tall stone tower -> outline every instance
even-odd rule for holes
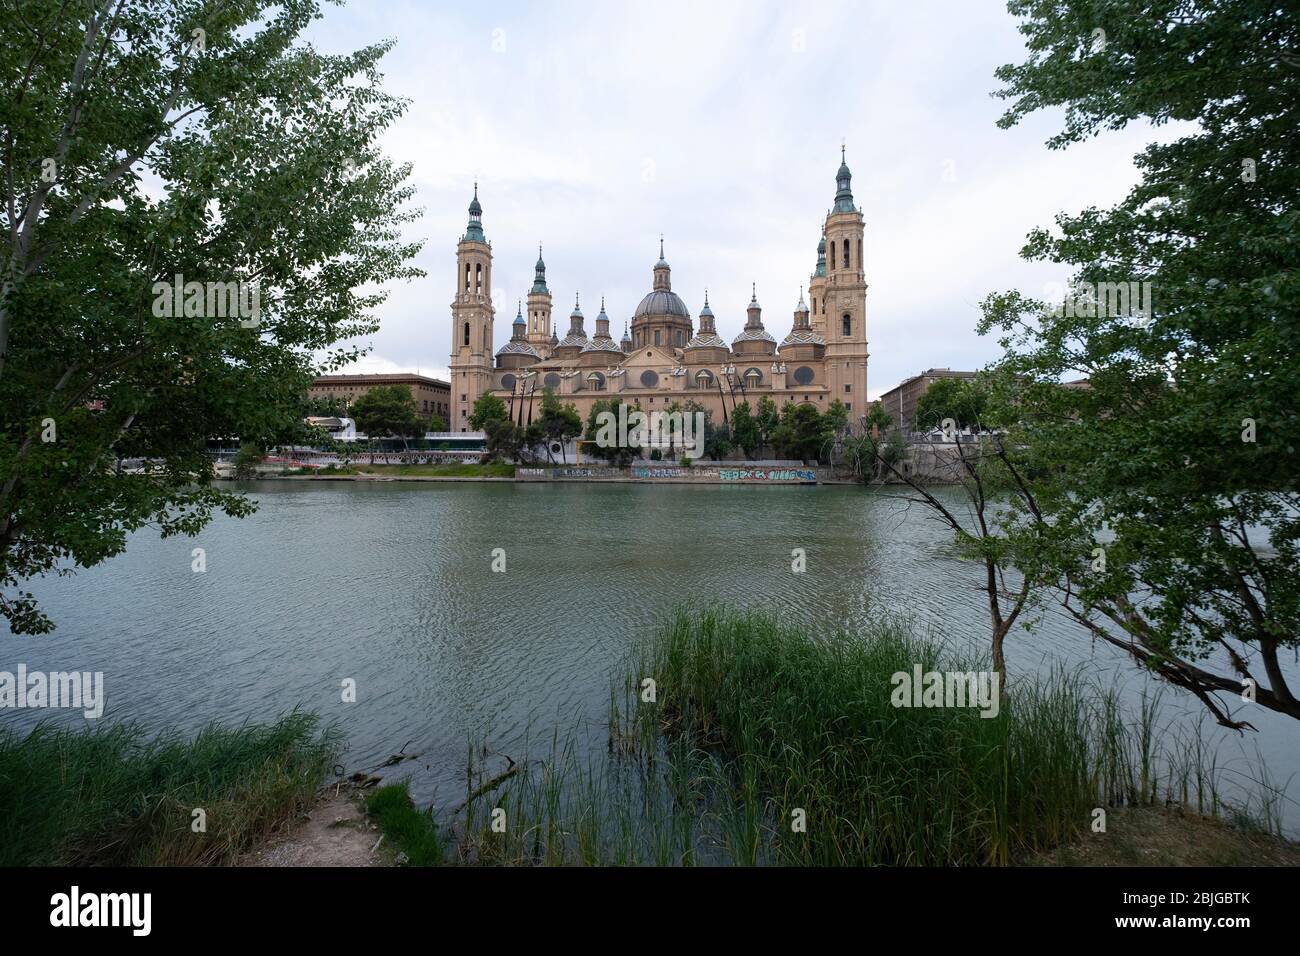
[[[831,400],[840,399],[849,409],[850,421],[857,425],[866,413],[867,389],[866,285],[864,266],[864,222],[862,212],[854,205],[850,187],[851,175],[842,151],[842,162],[837,172],[837,189],[834,205],[826,218],[823,232],[826,245],[826,275],[820,288],[819,312],[824,306],[824,324],[822,332],[827,344],[825,356],[827,381],[831,389]]]
[[[491,300],[491,278],[492,250],[484,235],[481,222],[481,209],[475,184],[474,197],[469,207],[469,221],[466,232],[457,245],[456,294],[452,302],[451,394],[451,421],[448,427],[454,431],[469,431],[469,415],[475,401],[491,384],[494,309]]]
[[[529,309],[527,320],[527,342],[532,345],[542,354],[549,345],[552,331],[551,321],[552,297],[546,282],[546,268],[542,256],[542,250],[539,243],[539,255],[535,268],[535,279],[527,298]]]
[[[826,331],[826,318],[827,314],[824,295],[827,282],[826,251],[826,240],[824,234],[817,247],[817,260],[814,272],[810,278],[809,287],[809,293],[812,300],[812,307],[810,317],[811,328],[824,336]]]

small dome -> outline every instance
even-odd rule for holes
[[[513,325],[522,327],[525,325],[525,321],[522,315],[522,305],[521,300],[518,307],[517,314],[512,324]]]
[[[726,341],[715,333],[702,331],[694,336],[686,345],[686,349],[714,348],[727,349]]]
[[[539,355],[533,347],[525,341],[517,339],[513,339],[503,345],[496,354],[502,356],[516,354],[529,356],[535,359],[540,359]]]
[[[733,341],[733,345],[746,341],[763,341],[775,344],[775,340],[772,335],[760,327],[756,329],[745,328]]]
[[[611,337],[597,335],[583,345],[582,350],[583,354],[594,352],[606,352],[621,353],[621,350]],[[565,343],[568,344],[567,338]]]
[[[825,339],[816,332],[810,329],[795,329],[782,341],[780,348],[784,349],[789,346],[798,345],[825,345]]]
[[[715,317],[709,305],[707,289],[705,292],[705,300],[704,305],[700,313],[700,317]]]

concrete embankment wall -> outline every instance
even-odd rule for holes
[[[619,481],[706,484],[817,484],[822,470],[809,466],[744,466],[711,465],[694,467],[672,466],[634,466],[626,468],[603,466],[517,467],[515,481]]]

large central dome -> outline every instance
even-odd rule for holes
[[[633,344],[638,348],[649,345],[682,348],[692,337],[690,314],[684,302],[671,288],[670,266],[663,257],[662,238],[660,256],[654,267],[654,277],[652,289],[640,302],[636,308],[631,324]]]
[[[689,318],[689,312],[683,300],[675,293],[670,290],[654,290],[645,296],[638,305],[634,313],[634,317],[671,315]]]

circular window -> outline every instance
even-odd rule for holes
[[[605,381],[604,376],[597,372],[592,372],[586,378],[588,388],[592,390],[603,390],[605,386]]]
[[[501,388],[513,390],[516,384],[516,379],[514,375],[510,374],[505,374],[501,380]]]
[[[641,385],[648,388],[652,388],[657,386],[659,381],[659,376],[655,371],[647,369],[643,371],[640,377]]]
[[[807,385],[812,383],[814,379],[814,371],[809,367],[805,366],[801,366],[794,371],[793,376],[796,383],[802,385]]]
[[[546,374],[544,378],[544,386],[551,389],[559,389],[561,381],[560,376],[556,373],[552,372]]]

